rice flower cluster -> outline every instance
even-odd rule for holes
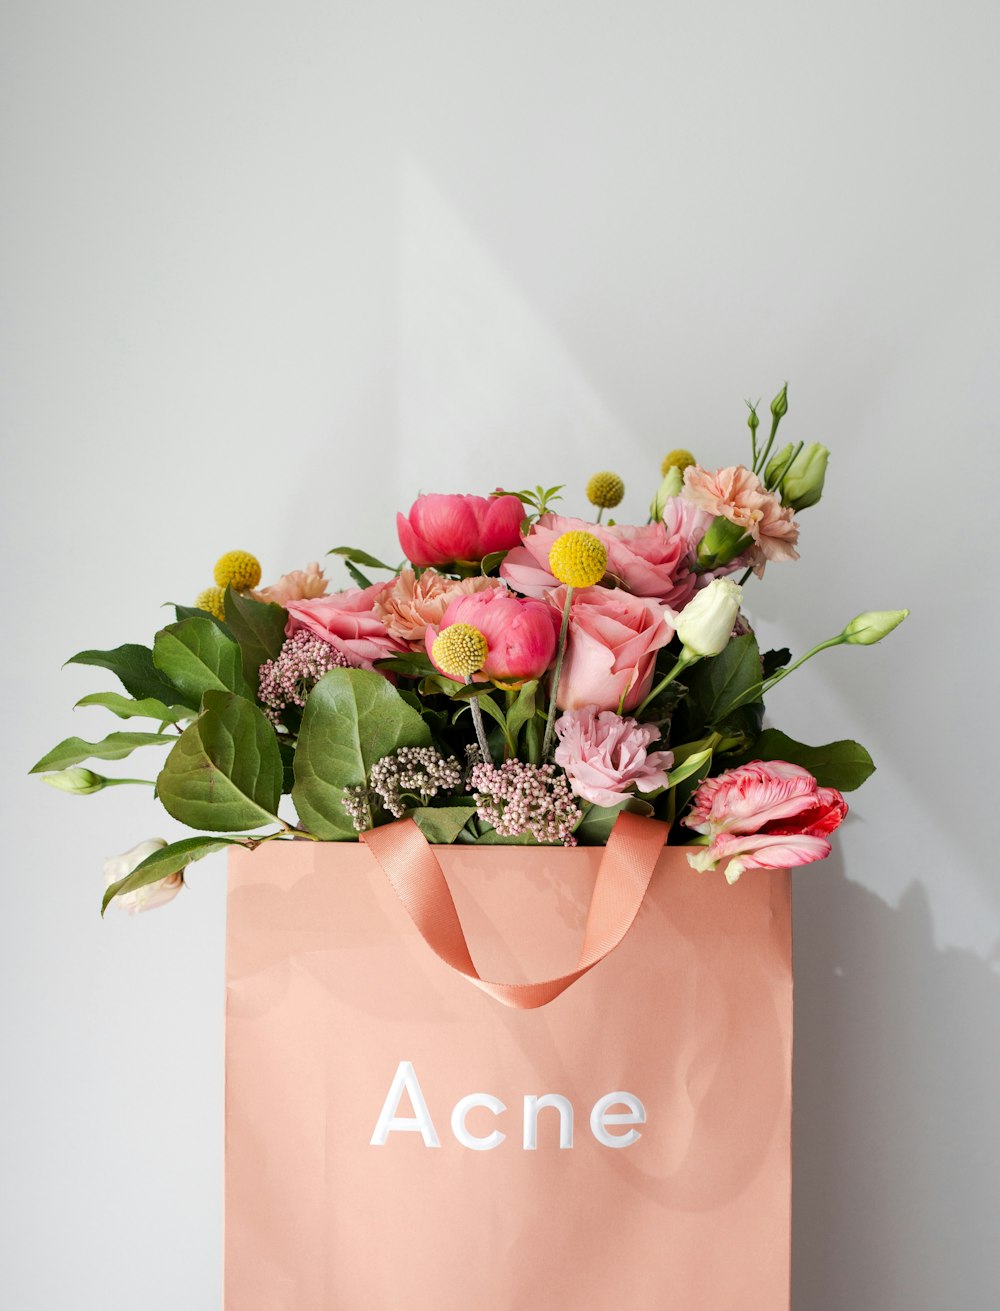
[[[511,758],[498,767],[482,763],[471,768],[470,781],[479,819],[493,827],[500,837],[516,837],[528,832],[540,843],[576,846],[576,838],[571,834],[582,815],[565,774],[552,764],[535,765]]]
[[[258,696],[271,723],[280,724],[282,711],[290,704],[303,709],[309,693],[322,676],[333,668],[350,666],[350,662],[339,649],[317,637],[308,630],[302,629],[286,639],[277,658],[265,662],[260,666]]]
[[[404,797],[408,794],[424,805],[441,792],[452,791],[462,786],[463,770],[455,756],[446,756],[434,747],[402,747],[392,754],[382,758],[372,766],[369,777],[371,790],[379,799],[383,808],[396,818],[402,817],[406,808]]]

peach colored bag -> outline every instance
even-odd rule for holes
[[[730,888],[720,876],[693,873],[681,848],[663,848],[666,825],[625,814],[605,848],[430,847],[408,819],[373,831],[362,844],[274,843],[231,855],[227,964],[226,1311],[779,1311],[788,1308],[792,998],[789,875],[756,870]]]

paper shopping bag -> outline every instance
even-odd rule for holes
[[[275,843],[231,854],[227,951],[225,1307],[240,1311],[788,1311],[792,993],[789,876],[785,871],[753,871],[731,887],[719,875],[692,872],[682,848],[664,847],[665,825],[625,814],[605,848],[430,846],[408,819],[371,832],[363,844]]]

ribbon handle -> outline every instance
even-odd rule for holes
[[[473,962],[455,904],[435,852],[412,819],[403,819],[359,835],[382,869],[422,938],[443,962],[503,1004],[516,1009],[533,1009],[546,1005],[606,957],[622,941],[636,918],[669,830],[668,824],[623,811],[616,819],[602,858],[587,919],[583,944],[576,967],[566,975],[536,983],[503,983],[483,979]]]

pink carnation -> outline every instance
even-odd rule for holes
[[[684,496],[696,506],[713,516],[721,516],[745,530],[754,544],[748,556],[756,574],[762,575],[767,560],[785,561],[799,559],[795,546],[800,532],[792,509],[782,505],[778,495],[765,489],[757,475],[743,466],[734,466],[710,472],[698,466],[689,466],[684,473]]]
[[[682,498],[671,498],[664,509],[664,521],[646,525],[603,525],[552,514],[542,515],[519,545],[509,552],[501,567],[501,576],[515,591],[539,598],[558,584],[548,565],[549,552],[556,539],[568,530],[582,530],[599,537],[608,552],[607,577],[632,595],[655,598],[677,609],[693,596],[698,580],[692,569],[697,546],[713,518]]]
[[[681,822],[712,839],[708,847],[687,857],[695,870],[713,869],[725,861],[727,881],[734,883],[747,868],[789,868],[825,858],[832,848],[827,836],[838,827],[848,812],[845,800],[836,789],[819,787],[814,777],[804,768],[782,761],[754,761],[703,782],[695,794],[691,811]]]
[[[414,650],[423,650],[427,628],[439,625],[450,603],[459,598],[502,588],[502,583],[496,578],[477,576],[464,579],[452,579],[428,567],[418,578],[414,570],[405,567],[375,600],[374,608],[385,624],[388,634]]]
[[[319,566],[318,562],[310,562],[304,570],[296,570],[282,576],[278,582],[250,593],[252,599],[266,603],[275,603],[285,608],[292,601],[317,598],[325,594],[328,586],[328,581]]]
[[[355,588],[313,599],[289,602],[287,608],[289,617],[285,632],[289,637],[304,627],[336,648],[345,656],[351,666],[372,669],[374,661],[392,656],[409,648],[389,635],[383,620],[376,610],[376,603],[390,583],[378,583],[363,589]]]
[[[576,795],[601,806],[613,806],[619,803],[633,786],[646,793],[669,786],[667,772],[674,761],[670,751],[648,752],[649,745],[660,737],[660,730],[652,724],[640,724],[634,719],[620,716],[612,711],[597,712],[592,706],[581,710],[564,712],[556,722],[555,731],[559,739],[554,760],[566,771]]]

